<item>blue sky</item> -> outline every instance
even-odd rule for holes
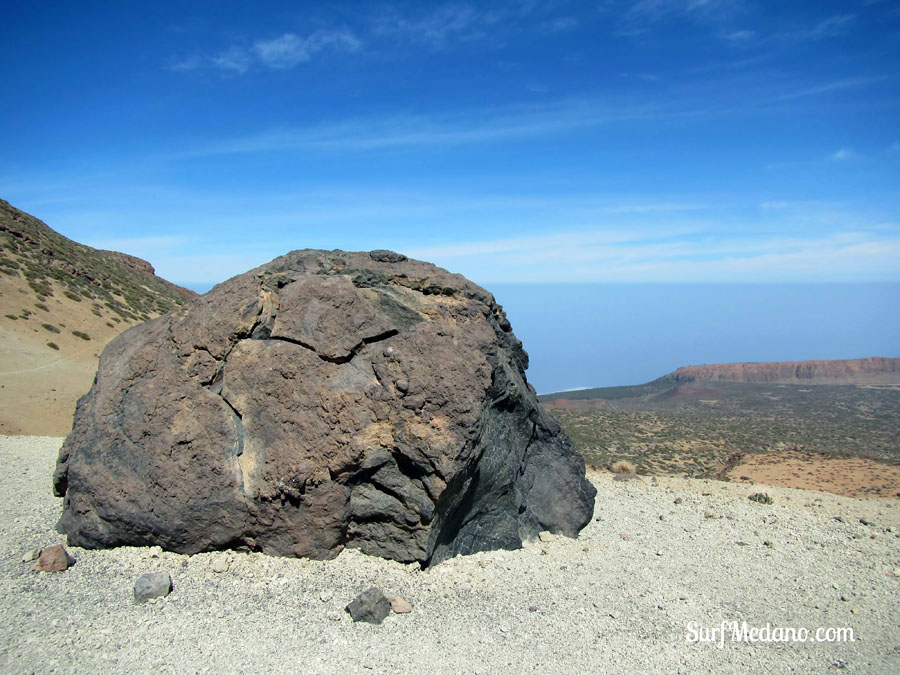
[[[201,288],[296,248],[396,249],[465,274],[482,284],[521,282],[819,282],[900,281],[900,6],[890,1],[794,2],[707,0],[511,1],[500,2],[297,2],[14,3],[5,7],[0,30],[1,131],[0,196],[78,241],[144,256],[168,279]]]

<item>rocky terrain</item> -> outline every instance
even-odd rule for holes
[[[0,462],[9,469],[0,478],[0,671],[7,673],[60,672],[217,673],[295,671],[314,673],[554,673],[558,672],[681,673],[811,672],[896,673],[900,668],[900,502],[846,498],[800,490],[692,479],[615,476],[607,472],[589,474],[597,490],[595,516],[577,539],[545,535],[521,549],[454,557],[426,570],[345,549],[335,560],[319,561],[223,551],[186,556],[147,546],[103,550],[67,549],[77,562],[62,573],[37,572],[21,558],[33,549],[65,542],[53,529],[63,506],[47,487],[62,438],[1,437]],[[732,642],[730,630],[724,644],[690,641],[689,625],[718,630],[724,620],[757,628],[851,629],[854,639],[826,642]],[[354,623],[344,607],[371,585],[407,600],[412,611],[387,615],[382,624]],[[169,575],[173,588],[167,596],[137,605],[134,584],[148,572]],[[774,503],[758,503],[748,497],[765,491]]]
[[[67,498],[59,526],[71,543],[86,547],[155,544],[184,554],[233,547],[279,555],[332,558],[346,546],[399,561],[431,564],[460,553],[515,547],[544,529],[573,537],[591,518],[594,490],[584,477],[584,463],[554,420],[542,410],[524,374],[528,358],[501,308],[488,292],[456,274],[389,251],[362,253],[304,250],[291,253],[223,283],[178,310],[120,335],[104,350],[94,386],[78,404],[73,429],[62,450],[54,480],[56,494]]]
[[[143,260],[117,252],[96,250],[65,238],[34,217],[0,200],[0,373],[0,433],[68,434],[77,399],[88,391],[96,371],[99,353],[107,342],[127,328],[168,311],[197,294],[156,277],[152,266]]]

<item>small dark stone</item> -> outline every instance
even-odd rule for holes
[[[387,617],[391,610],[391,604],[389,600],[378,587],[374,586],[360,594],[346,606],[345,610],[350,614],[354,622],[362,621],[378,625]]]
[[[165,572],[157,572],[145,574],[138,578],[134,586],[134,598],[136,603],[143,603],[155,598],[168,596],[172,589],[172,583],[170,575]]]
[[[673,502],[675,504],[681,504],[683,500],[682,499],[681,497],[676,497]]]
[[[378,249],[380,250],[374,250],[369,253],[371,259],[378,262],[386,262],[393,263],[407,261],[407,256],[388,250]]]

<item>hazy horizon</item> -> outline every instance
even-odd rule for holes
[[[619,284],[511,285],[496,284],[490,289],[506,310],[517,336],[523,341],[532,361],[526,375],[540,394],[583,388],[643,384],[683,366],[716,363],[821,360],[900,356],[900,284]]]

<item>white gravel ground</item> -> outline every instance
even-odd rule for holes
[[[900,580],[891,573],[900,566],[900,502],[850,499],[804,491],[679,479],[613,481],[610,473],[591,476],[598,489],[595,518],[577,540],[554,539],[524,548],[452,559],[428,571],[347,551],[333,561],[321,562],[228,552],[185,556],[142,547],[100,551],[68,548],[78,562],[65,573],[34,573],[21,556],[31,549],[65,541],[54,529],[62,503],[51,494],[50,478],[61,438],[0,437],[0,673],[90,672],[515,673],[578,673],[819,672],[900,673]],[[746,621],[749,628],[852,628],[854,642],[761,642],[689,643],[688,622],[704,628],[719,627],[722,621]],[[412,613],[390,616],[379,626],[352,622],[343,608],[357,593],[374,584],[413,603]],[[170,572],[175,588],[169,597],[142,606],[132,603],[133,583],[142,573],[159,570]],[[763,489],[776,499],[772,507],[749,502],[746,496]]]

